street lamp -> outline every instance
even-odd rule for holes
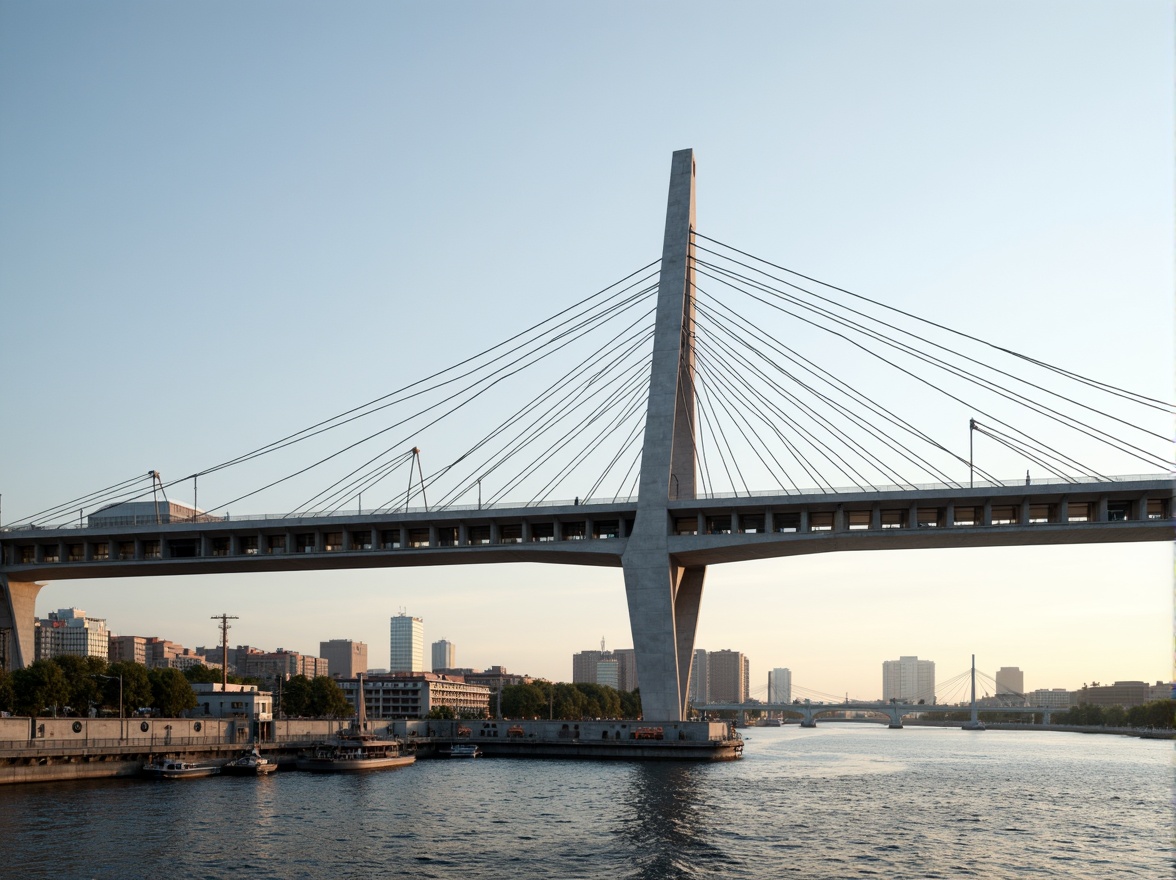
[[[124,738],[123,705],[123,676],[120,674],[116,676],[112,676],[96,674],[100,678],[110,680],[118,679],[119,683],[119,707],[120,729],[120,740]]]

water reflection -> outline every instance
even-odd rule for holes
[[[708,866],[722,858],[722,852],[707,836],[706,796],[703,786],[707,768],[700,764],[674,763],[639,763],[632,766],[618,823],[622,837],[629,843],[635,869],[628,876],[642,880],[701,876],[707,873]]]

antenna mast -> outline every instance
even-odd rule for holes
[[[222,693],[227,692],[227,634],[230,627],[227,620],[234,619],[239,619],[237,616],[223,614],[212,616],[210,619],[219,620],[222,638]]]

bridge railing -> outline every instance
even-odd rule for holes
[[[697,493],[698,500],[712,500],[753,497],[835,495],[884,492],[933,491],[955,492],[970,489],[1013,488],[1026,485],[1034,486],[1047,485],[1076,485],[1086,482],[1104,482],[1092,480],[1077,483],[1073,480],[1057,478],[1034,478],[1027,484],[1022,478],[1002,481],[975,480],[970,487],[967,483],[920,483],[877,485],[868,487],[823,487],[788,490],[754,490],[747,492],[737,492]],[[1108,476],[1105,482],[1130,482],[1174,480],[1173,474],[1153,473],[1149,474],[1115,475]]]

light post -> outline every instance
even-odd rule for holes
[[[100,678],[110,680],[117,678],[119,685],[119,708],[120,730],[120,742],[124,737],[123,704],[123,676],[120,674],[116,676],[112,676],[96,674]]]

